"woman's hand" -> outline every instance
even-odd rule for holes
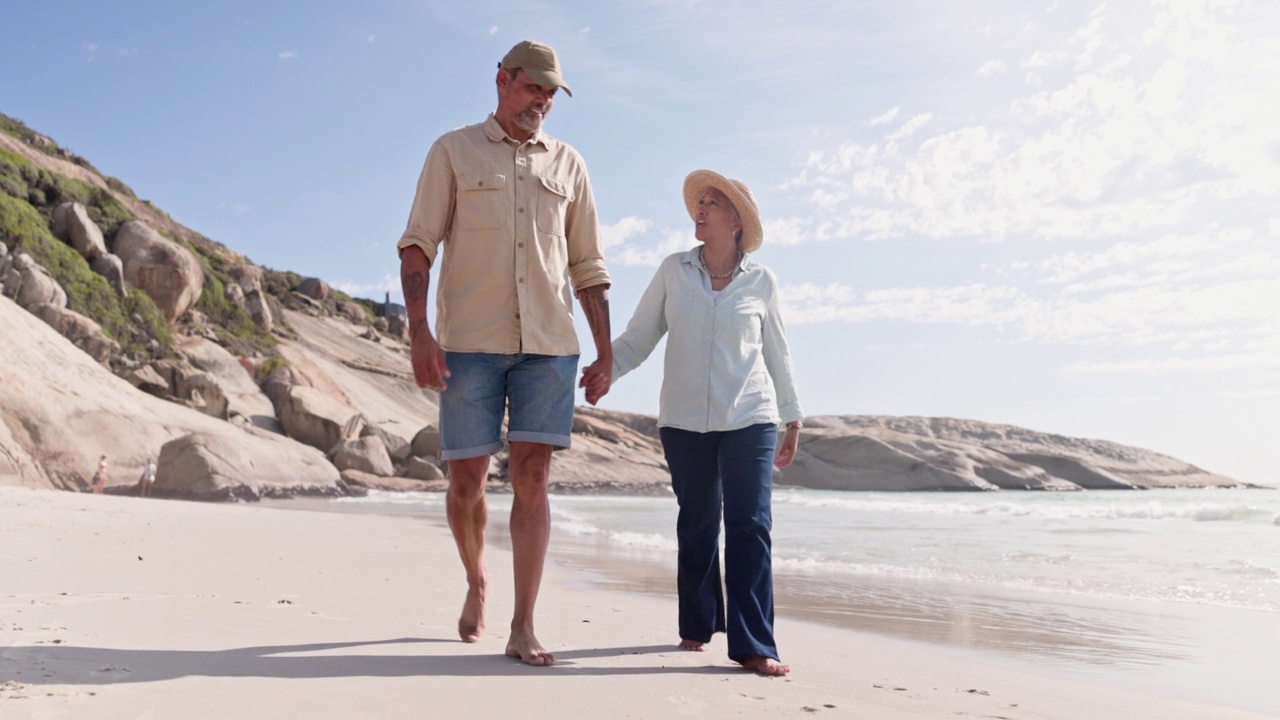
[[[794,461],[798,448],[798,443],[800,428],[795,426],[788,426],[785,431],[785,434],[777,450],[774,463],[777,468],[784,468],[790,465]]]

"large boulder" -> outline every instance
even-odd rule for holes
[[[111,358],[120,352],[120,345],[104,334],[97,322],[87,317],[61,306],[45,303],[27,309],[65,337],[99,363],[106,365]]]
[[[406,464],[404,475],[410,478],[418,480],[429,481],[442,480],[445,476],[443,471],[440,466],[426,459],[415,457],[410,457]]]
[[[3,263],[0,267],[0,279],[3,283],[5,296],[14,300],[19,306],[29,309],[37,305],[50,304],[66,308],[67,300],[65,291],[46,269],[25,253],[13,253],[5,256]]]
[[[123,264],[120,258],[113,254],[104,252],[91,260],[90,267],[95,273],[104,277],[112,288],[121,299],[127,296],[127,290],[123,270]]]
[[[279,407],[279,418],[287,435],[296,440],[328,453],[343,439],[357,438],[365,425],[365,420],[358,410],[312,387],[296,385],[289,388],[286,397]]]
[[[411,445],[409,441],[402,437],[379,426],[371,424],[365,427],[361,433],[362,437],[376,436],[381,440],[393,462],[404,462],[411,456]]]
[[[228,297],[237,305],[246,311],[254,322],[265,331],[270,332],[274,326],[274,316],[261,286],[262,268],[249,264],[242,264],[232,267],[229,274],[234,283],[227,286]]]
[[[378,436],[366,436],[356,439],[348,439],[339,442],[333,452],[332,463],[340,470],[356,470],[381,477],[388,477],[395,474],[395,469],[386,448]]]
[[[174,394],[188,406],[205,414],[223,420],[230,420],[229,403],[228,398],[216,378],[207,373],[198,372],[178,376],[174,388]]]
[[[411,455],[415,457],[432,458],[439,458],[441,449],[439,432],[434,426],[428,426],[423,428],[416,434],[411,443]]]
[[[140,367],[132,368],[120,376],[126,380],[135,387],[149,394],[162,397],[170,393],[170,383],[158,373],[152,365],[145,365]]]
[[[218,344],[202,338],[192,338],[183,342],[178,349],[191,365],[212,379],[227,402],[227,419],[242,418],[249,424],[274,432],[281,432],[272,402],[257,385],[249,368],[250,363],[239,358]]]
[[[297,292],[310,299],[321,301],[326,299],[329,295],[330,289],[327,283],[320,279],[312,277],[304,279],[297,289]]]
[[[114,251],[122,260],[126,280],[149,295],[168,321],[172,322],[183,315],[198,299],[202,291],[204,279],[201,267],[194,255],[178,244],[164,237],[143,222],[134,220],[125,223],[116,235]]]
[[[79,203],[65,202],[55,208],[52,215],[52,228],[55,235],[72,245],[86,260],[91,261],[107,251],[102,232],[90,218],[86,207]]]
[[[167,442],[160,451],[156,480],[151,493],[156,496],[203,500],[257,500],[262,498],[301,495],[337,496],[343,494],[339,471],[317,450],[265,433],[244,432],[239,436],[198,432]]]

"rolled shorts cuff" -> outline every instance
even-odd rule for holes
[[[454,460],[463,460],[487,455],[491,455],[502,449],[502,442],[496,442],[485,445],[470,448],[456,449],[441,449],[440,454],[441,459],[445,461]]]
[[[570,447],[571,439],[570,435],[563,435],[544,433],[521,431],[508,431],[508,440],[513,441],[543,444],[561,448],[566,448]]]

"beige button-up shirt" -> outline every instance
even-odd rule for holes
[[[580,353],[571,313],[575,291],[611,282],[604,263],[594,199],[584,161],[572,147],[541,132],[522,144],[510,139],[492,115],[483,123],[464,127],[441,136],[429,151],[418,185],[406,230],[397,244],[399,252],[412,245],[421,248],[433,267],[443,248],[437,292],[436,337],[442,348],[453,352],[528,353],[562,356]]]

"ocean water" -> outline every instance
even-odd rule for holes
[[[1280,714],[1280,690],[1262,667],[1274,668],[1280,649],[1280,490],[1173,490],[1084,492],[872,493],[779,489],[774,492],[774,560],[780,643],[785,659],[785,618],[794,617],[919,641],[964,646],[1018,662],[1031,661],[1071,673],[1175,695]],[[676,506],[672,497],[553,496],[553,559],[588,570],[601,582],[625,590],[674,595]],[[367,498],[339,500],[349,510],[419,514],[444,522],[442,495],[373,493]],[[510,496],[491,495],[492,542],[507,543],[501,522],[509,508]]]

